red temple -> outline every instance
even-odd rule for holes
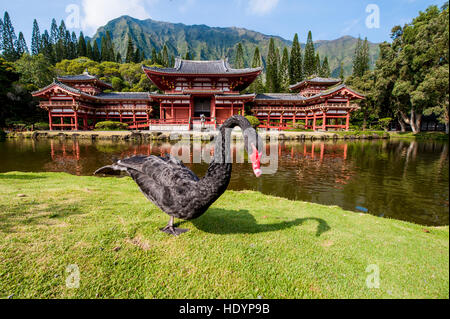
[[[86,72],[82,75],[60,77],[47,87],[32,95],[41,98],[40,107],[49,111],[50,129],[88,130],[93,128],[98,121],[111,120],[127,123],[130,129],[191,129],[199,126],[201,117],[205,117],[207,127],[215,128],[232,115],[240,114],[244,115],[246,105],[264,124],[260,127],[283,129],[302,120],[306,128],[315,130],[342,129],[349,130],[350,113],[359,108],[357,101],[365,98],[364,96],[343,85],[340,80],[324,78],[310,79],[291,86],[292,93],[240,94],[262,73],[262,68],[233,69],[226,60],[212,61],[190,61],[177,59],[174,68],[142,67],[144,71],[152,82],[164,93],[106,93],[105,90],[112,90],[111,86]],[[160,119],[154,120],[150,117],[156,105],[159,105]]]

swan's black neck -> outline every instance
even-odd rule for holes
[[[228,187],[231,178],[232,168],[232,160],[233,158],[231,148],[231,134],[233,129],[237,127],[241,128],[243,133],[248,129],[252,128],[248,120],[242,116],[233,116],[226,121],[220,128],[215,147],[214,158],[210,165],[206,174],[201,183],[207,184],[216,193],[223,194]]]

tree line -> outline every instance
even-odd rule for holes
[[[50,31],[45,30],[42,34],[36,18],[33,23],[33,27],[30,51],[27,45],[26,41],[21,31],[17,37],[9,13],[5,11],[3,21],[0,17],[0,52],[2,52],[2,56],[6,61],[13,62],[21,58],[23,54],[37,55],[41,54],[53,65],[64,60],[71,60],[80,57],[86,57],[93,61],[100,62],[135,63],[140,63],[146,59],[145,53],[135,46],[130,35],[128,35],[128,44],[125,58],[115,49],[110,32],[106,31],[101,37],[100,41],[93,41],[85,37],[82,31],[78,36],[73,32],[67,30],[64,20],[61,21],[59,27],[55,19],[52,20]],[[168,67],[174,60],[174,56],[168,57],[167,48],[164,44],[163,48],[159,53],[154,48],[150,60],[150,64],[157,64]]]
[[[289,92],[289,87],[308,78],[316,77],[329,77],[331,73],[327,56],[322,61],[318,52],[316,54],[311,30],[309,31],[304,54],[299,41],[298,34],[295,34],[291,51],[286,46],[281,50],[275,47],[275,40],[271,38],[269,44],[269,49],[265,66],[265,81],[260,77],[250,87],[248,91],[258,93],[269,92],[276,93]],[[235,68],[245,68],[243,46],[239,43],[236,50]],[[263,60],[259,48],[255,47],[251,68],[263,67]],[[343,79],[343,67],[341,64],[341,76]]]
[[[394,26],[391,31],[392,42],[383,42],[380,46],[380,54],[374,70],[369,70],[367,41],[359,41],[355,54],[353,74],[345,80],[347,84],[366,95],[366,99],[360,103],[361,110],[353,114],[352,123],[361,125],[364,130],[369,123],[374,121],[397,122],[401,130],[405,131],[409,126],[414,133],[420,132],[423,116],[434,116],[440,123],[445,124],[447,135],[449,131],[449,7],[447,2],[440,8],[434,5],[430,6],[411,21],[403,26]]]

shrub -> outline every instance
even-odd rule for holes
[[[96,124],[95,129],[99,131],[113,131],[128,130],[128,124],[118,122],[110,121],[103,121],[105,122],[100,122]]]
[[[34,129],[37,130],[49,130],[49,124],[45,122],[39,122],[34,124]]]
[[[389,117],[385,118],[379,119],[379,126],[386,131],[388,131],[389,126],[393,119]]]
[[[298,122],[300,123],[295,123],[293,126],[294,129],[299,130],[305,130],[305,128],[306,128],[304,123]]]
[[[261,125],[261,123],[257,117],[253,116],[246,116],[246,118],[255,129],[259,126]]]
[[[6,133],[2,130],[0,128],[0,141],[4,140],[6,137]]]

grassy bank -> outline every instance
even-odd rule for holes
[[[449,141],[449,135],[444,133],[445,132],[424,132],[415,134],[411,132],[390,132],[390,135],[395,138],[413,138],[419,140],[441,140],[445,141],[445,140]]]
[[[0,175],[0,297],[25,298],[286,298],[449,298],[449,227],[432,228],[345,211],[339,208],[275,198],[252,192],[228,192],[199,220],[182,224],[182,228],[190,228],[191,232],[175,239],[157,230],[168,222],[168,217],[147,201],[131,179],[76,177],[67,174],[43,173],[34,174],[14,172]],[[66,267],[72,264],[78,265],[81,277],[80,289],[66,289]],[[379,266],[381,280],[379,289],[366,288],[367,267],[372,264]]]

